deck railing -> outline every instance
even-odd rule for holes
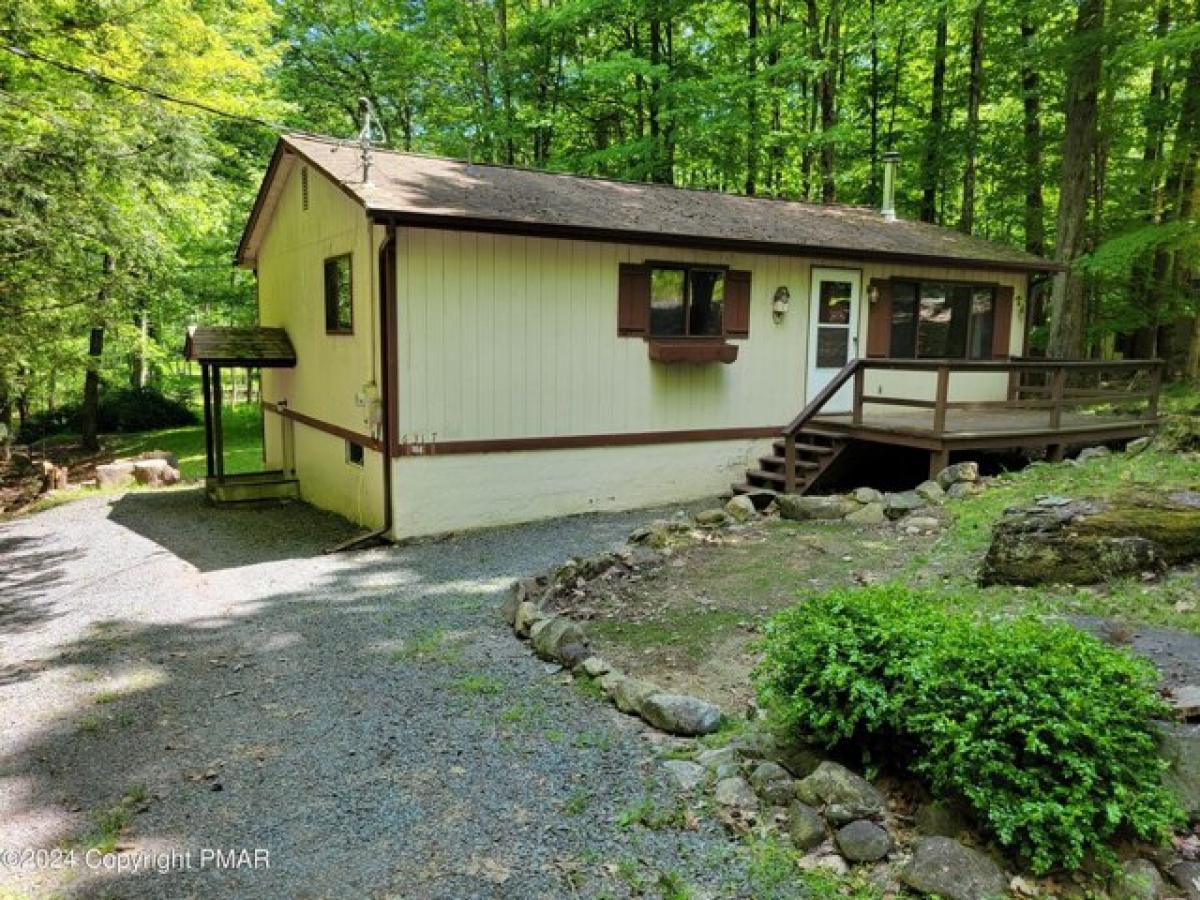
[[[947,429],[947,412],[955,411],[1020,410],[1047,410],[1047,429],[1061,429],[1064,410],[1110,403],[1123,407],[1144,403],[1144,408],[1133,413],[1131,421],[1157,422],[1164,361],[1157,359],[1111,360],[1081,360],[1014,358],[1004,360],[882,359],[852,359],[785,428],[785,491],[794,492],[797,436],[847,383],[853,381],[853,399],[850,413],[852,424],[863,425],[863,411],[866,404],[932,410],[931,436],[939,439],[954,432]],[[935,376],[933,399],[866,394],[866,374],[872,370],[931,373]],[[991,400],[951,400],[951,379],[956,374],[1002,373],[1008,375],[1006,398]]]

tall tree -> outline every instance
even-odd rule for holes
[[[974,230],[977,157],[978,153],[983,70],[984,21],[987,0],[978,0],[973,13],[972,20],[967,108],[966,154],[963,178],[962,203],[959,230],[970,235]]]
[[[946,0],[938,3],[935,33],[934,57],[930,96],[929,114],[922,165],[922,195],[919,216],[922,221],[933,222],[937,221],[938,205],[938,189],[942,177],[941,162],[944,151],[944,112],[948,31],[948,13]]]

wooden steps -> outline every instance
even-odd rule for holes
[[[796,492],[802,494],[813,488],[827,468],[837,459],[844,447],[844,440],[835,433],[824,431],[818,428],[806,428],[798,434],[795,466]],[[734,495],[750,494],[758,504],[765,506],[773,496],[784,491],[786,482],[786,442],[781,438],[773,442],[773,454],[759,458],[759,467],[747,470],[745,482],[731,485]]]

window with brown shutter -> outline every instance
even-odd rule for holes
[[[1001,285],[996,288],[994,308],[994,323],[992,335],[992,358],[1006,358],[1010,355],[1009,348],[1011,335],[1012,315],[1014,288],[1009,285]]]
[[[891,281],[887,279],[871,279],[867,295],[871,298],[868,319],[867,354],[868,358],[883,358],[889,355],[891,341],[892,319],[892,298]]]
[[[725,297],[725,334],[731,338],[745,338],[749,336],[750,323],[751,275],[749,271],[730,270],[726,274]]]
[[[750,273],[746,271],[732,271],[720,266],[662,262],[648,262],[643,264],[621,264],[619,275],[618,334],[622,336],[640,336],[667,340],[696,339],[712,341],[727,338],[743,338],[749,335]]]
[[[649,329],[650,301],[650,270],[647,266],[621,263],[619,277],[618,334],[622,336],[645,336]]]
[[[890,318],[887,355],[896,358],[951,359],[990,359],[1001,340],[1007,346],[1007,335],[997,335],[997,329],[1008,330],[1011,305],[1011,292],[1007,302],[1008,311],[1001,311],[1000,285],[938,281],[921,281],[899,278],[889,281],[888,313]],[[872,336],[869,331],[868,346],[872,346]]]

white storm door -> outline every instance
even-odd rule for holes
[[[850,360],[858,356],[858,332],[861,273],[857,270],[813,267],[809,311],[810,322],[807,359],[806,402],[811,401]],[[823,407],[822,412],[832,413],[849,412],[852,404],[853,386],[851,380]]]

